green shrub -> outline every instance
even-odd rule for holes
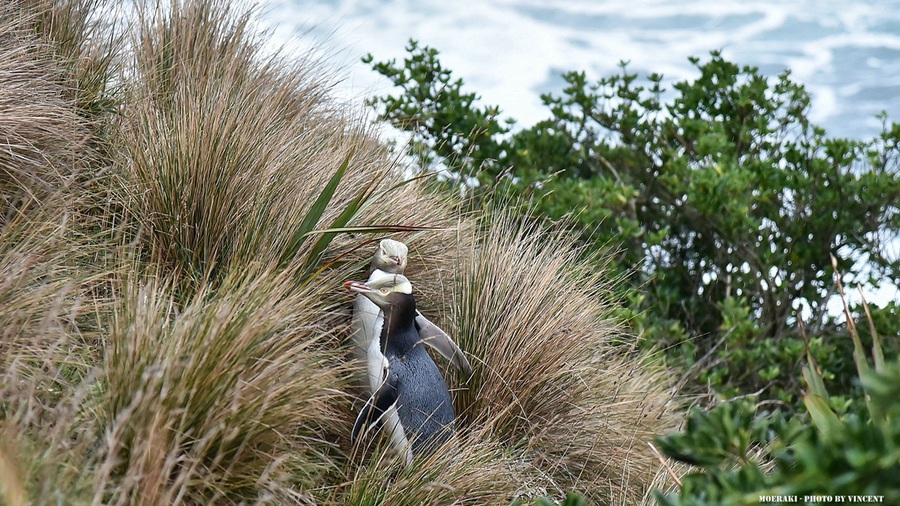
[[[670,457],[697,467],[695,471],[683,477],[678,492],[656,494],[660,504],[673,506],[678,505],[758,504],[761,496],[878,496],[884,504],[900,502],[900,405],[896,402],[900,393],[900,360],[885,361],[877,336],[873,344],[874,370],[870,368],[857,333],[852,331],[859,382],[865,393],[865,408],[858,411],[841,414],[831,407],[834,401],[829,395],[814,359],[810,355],[804,371],[804,416],[786,420],[781,413],[758,408],[751,399],[723,403],[708,411],[693,409],[683,433],[666,436],[658,440],[661,449]],[[807,504],[821,502],[811,499]]]
[[[395,61],[374,64],[374,69],[392,80],[399,92],[370,101],[383,119],[412,134],[423,169],[444,168],[458,176],[447,181],[482,196],[502,194],[531,200],[523,211],[541,218],[573,217],[582,240],[595,249],[618,248],[614,268],[628,279],[621,295],[627,304],[620,316],[628,318],[645,345],[665,350],[670,364],[685,365],[687,385],[695,392],[713,391],[725,396],[760,392],[762,396],[792,405],[798,400],[798,371],[805,347],[800,324],[816,337],[809,343],[828,380],[853,376],[844,357],[847,330],[828,311],[833,271],[828,257],[834,254],[848,281],[873,287],[900,274],[882,239],[900,232],[899,125],[886,123],[882,136],[867,142],[832,138],[809,121],[810,98],[803,86],[792,81],[788,72],[770,80],[751,67],[739,67],[714,52],[707,61],[691,60],[700,76],[663,90],[661,75],[650,75],[644,84],[623,65],[622,73],[590,83],[583,72],[564,73],[566,85],[561,94],[541,96],[552,117],[528,128],[513,130],[495,107],[478,105],[477,95],[463,91],[463,82],[440,64],[437,51],[411,42],[402,66]],[[838,391],[850,394],[853,386],[842,383]],[[895,338],[885,346],[896,349]]]

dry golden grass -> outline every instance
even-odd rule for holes
[[[328,454],[333,445],[323,438],[329,427],[341,423],[333,406],[341,401],[345,372],[334,351],[338,349],[333,329],[319,327],[317,307],[309,307],[310,301],[320,297],[321,286],[296,291],[293,283],[277,276],[262,276],[226,281],[214,292],[202,287],[181,307],[169,289],[152,276],[128,284],[126,293],[120,294],[111,327],[104,368],[109,391],[103,396],[100,415],[105,432],[104,450],[107,463],[98,477],[98,490],[105,490],[105,502],[129,504],[143,501],[148,504],[197,503],[235,503],[268,495],[287,501],[305,498],[305,494],[291,490],[295,483],[308,490],[320,483],[322,473],[335,466]]]
[[[526,450],[526,455],[564,490],[582,490],[599,502],[630,504],[639,501],[660,464],[645,445],[658,433],[676,427],[678,410],[673,407],[663,371],[654,370],[637,355],[623,351],[626,338],[609,318],[610,302],[609,279],[601,262],[586,260],[564,230],[539,230],[501,213],[488,220],[483,231],[460,253],[461,263],[453,285],[449,325],[462,348],[472,352],[475,372],[458,401],[460,417],[471,427],[489,427],[493,437]]]
[[[41,202],[57,190],[70,183],[73,177],[83,165],[80,158],[85,154],[90,132],[82,123],[75,102],[66,94],[64,66],[60,65],[44,42],[28,27],[32,18],[25,16],[12,4],[5,4],[0,7],[0,105],[0,136],[3,140],[3,148],[0,153],[0,220],[9,221],[18,207],[34,201]]]
[[[323,227],[332,222],[363,186],[375,181],[376,203],[351,224],[370,223],[396,224],[401,223],[432,224],[446,220],[446,210],[437,208],[430,199],[410,189],[387,191],[401,180],[385,148],[374,141],[362,122],[328,97],[328,83],[319,65],[264,55],[249,26],[249,13],[230,13],[230,1],[174,2],[171,12],[142,11],[128,103],[121,135],[123,159],[118,160],[133,214],[151,248],[154,261],[167,271],[199,280],[236,271],[246,272],[248,264],[266,268],[276,267],[293,242],[295,232],[325,184],[345,160],[349,160],[349,169],[319,224]],[[312,237],[299,250],[309,249]]]
[[[496,442],[480,441],[475,437],[451,442],[432,455],[417,459],[410,467],[404,467],[386,456],[387,445],[380,446],[372,458],[357,456],[354,463],[348,466],[346,480],[333,490],[332,495],[322,502],[329,504],[363,505],[367,504],[418,505],[428,504],[455,505],[509,504],[516,498],[546,492],[534,484],[541,482],[540,472],[530,466],[506,446]]]
[[[82,2],[4,2],[0,7],[0,177],[0,433],[3,441],[0,451],[0,501],[9,504],[80,503],[89,495],[93,481],[88,470],[96,440],[88,400],[96,388],[95,364],[100,356],[98,330],[94,316],[109,301],[95,289],[109,273],[104,267],[110,235],[100,229],[99,217],[89,211],[103,205],[102,166],[98,166],[101,122],[84,114],[88,99],[104,95],[106,76],[103,72],[91,73],[83,52],[97,48],[85,23],[74,23],[76,16],[87,13]],[[98,87],[88,91],[87,80],[92,78]]]
[[[91,222],[77,212],[85,203],[64,191],[48,196],[39,204],[32,201],[17,207],[13,219],[0,225],[0,433],[4,442],[0,447],[0,457],[5,463],[0,478],[0,495],[6,503],[45,504],[63,499],[75,505],[89,495],[93,480],[89,470],[97,439],[91,399],[98,391],[98,361],[101,354],[99,343],[102,338],[94,315],[107,307],[108,299],[95,290],[110,274],[98,259],[104,252],[103,243],[86,233],[83,225]]]
[[[358,116],[329,97],[329,78],[317,64],[264,53],[250,15],[224,0],[172,0],[162,7],[139,1],[129,43],[118,43],[116,28],[97,23],[97,13],[117,4],[92,0],[43,0],[34,3],[10,2],[0,12],[0,54],[0,105],[0,129],[7,133],[0,154],[0,391],[0,500],[6,503],[129,504],[498,504],[576,489],[603,503],[629,504],[641,501],[660,468],[645,442],[677,423],[661,372],[627,350],[627,339],[608,318],[608,284],[600,258],[586,261],[564,232],[525,226],[504,212],[479,220],[460,217],[454,205],[417,182],[405,184],[393,157]],[[360,452],[350,447],[349,434],[354,418],[345,345],[351,298],[340,282],[363,276],[377,236],[339,233],[319,258],[311,248],[319,235],[299,238],[297,232],[326,184],[344,163],[348,168],[316,225],[322,229],[355,204],[362,187],[370,191],[347,224],[429,226],[443,229],[393,235],[410,243],[410,275],[422,309],[449,330],[476,367],[472,379],[454,378],[460,430],[457,440],[406,468],[387,456],[383,440]]]
[[[121,0],[5,0],[0,7],[0,125],[6,147],[0,159],[2,192],[9,193],[10,184],[19,184],[30,197],[39,199],[46,193],[76,179],[87,180],[95,178],[96,173],[85,173],[89,167],[94,171],[100,168],[96,150],[101,148],[113,103],[110,94],[109,79],[116,63],[118,29],[110,23]]]

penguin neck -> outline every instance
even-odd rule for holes
[[[415,300],[412,294],[395,293],[390,295],[388,300],[389,304],[384,310],[384,324],[382,329],[381,344],[382,351],[384,354],[389,346],[397,355],[404,355],[419,343],[420,339],[415,327],[416,309]]]
[[[370,266],[370,277],[374,276],[394,274],[403,274],[404,269],[400,266],[395,264],[388,265],[384,265],[374,260],[373,260]]]

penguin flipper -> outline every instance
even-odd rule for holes
[[[470,364],[462,351],[449,335],[421,314],[417,310],[415,323],[422,342],[430,347],[452,363],[459,370],[468,375],[472,373],[472,369]]]
[[[363,429],[366,428],[381,418],[390,406],[392,406],[397,400],[397,393],[396,388],[390,382],[390,375],[388,379],[384,384],[366,403],[357,417],[351,433],[351,444],[355,445]]]

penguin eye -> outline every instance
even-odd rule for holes
[[[388,295],[390,291],[388,288],[382,288],[379,290],[382,295]]]

